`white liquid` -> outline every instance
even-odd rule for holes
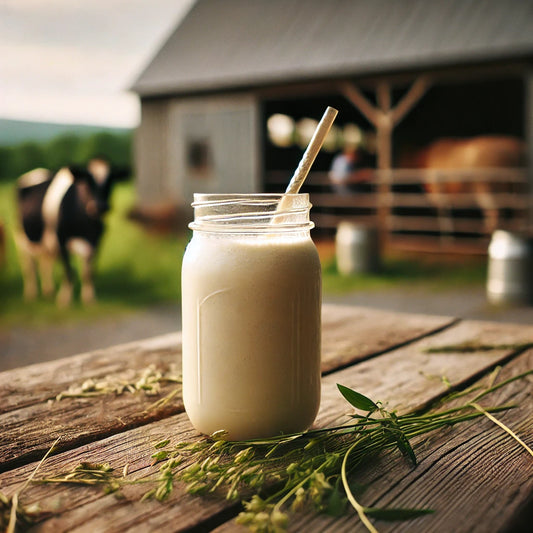
[[[276,435],[304,430],[312,424],[318,410],[320,398],[320,320],[321,280],[320,263],[316,249],[309,236],[233,236],[195,232],[184,257],[182,275],[183,369],[183,396],[186,410],[195,428],[207,435],[219,430],[227,431],[229,440],[238,440]]]

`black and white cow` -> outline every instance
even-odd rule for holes
[[[107,161],[93,158],[86,168],[65,167],[54,173],[46,169],[39,168],[22,175],[18,180],[17,185],[20,226],[15,237],[21,263],[24,285],[24,298],[32,300],[38,296],[38,270],[40,274],[42,295],[49,296],[54,294],[53,266],[56,259],[60,257],[65,275],[57,296],[57,303],[62,306],[68,306],[72,299],[74,273],[70,259],[71,253],[81,257],[81,298],[84,303],[91,303],[95,297],[92,274],[95,252],[104,230],[103,215],[108,211],[110,191],[115,177]]]

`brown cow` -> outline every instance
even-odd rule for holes
[[[437,140],[419,153],[417,161],[420,168],[453,168],[457,169],[505,167],[520,167],[526,164],[526,147],[525,142],[515,137],[505,136],[478,136],[466,139],[446,138]]]
[[[480,136],[467,139],[439,139],[418,153],[414,159],[414,165],[419,168],[446,170],[458,170],[508,168],[518,168],[526,166],[526,143],[517,138],[508,136]],[[466,193],[473,194],[475,201],[482,210],[484,214],[486,230],[490,232],[497,228],[499,219],[499,210],[494,194],[500,192],[506,192],[508,188],[507,184],[481,181],[445,181],[431,180],[431,174],[428,174],[428,181],[423,185],[433,203],[440,211],[453,207],[453,198],[447,198],[447,195]]]

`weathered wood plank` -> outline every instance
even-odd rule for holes
[[[412,314],[405,314],[360,307],[324,305],[322,317],[322,372],[327,373],[342,367],[373,356],[447,327],[455,322],[455,318]]]
[[[180,352],[181,340],[181,332],[166,335],[73,356],[52,361],[23,367],[0,373],[0,414],[41,403],[53,398],[73,384],[80,383],[89,378],[100,378],[110,375],[121,375],[125,373],[132,376],[152,364],[160,365],[163,370],[173,363],[181,364]]]
[[[101,378],[107,376],[134,376],[153,363],[163,371],[171,364],[181,365],[181,333],[175,333],[113,347],[40,364],[20,368],[0,373],[0,414],[41,403],[65,390],[71,385],[92,378]],[[323,308],[323,371],[327,372],[333,369],[386,350],[449,325],[454,320],[446,317],[411,315],[354,307],[329,305],[325,304]]]
[[[80,398],[47,403],[48,399],[53,398],[72,384],[81,384],[87,379],[108,376],[137,376],[151,364],[165,372],[171,364],[181,365],[181,338],[177,333],[147,340],[15,370],[0,374],[0,405],[5,402],[0,418],[0,471],[42,455],[56,438],[61,435],[60,449],[66,449],[184,411],[181,399],[178,395],[163,409],[145,412],[157,399],[157,397],[126,393],[119,396],[109,395],[88,399]],[[358,308],[324,305],[323,368],[327,372],[355,361],[367,358],[444,327],[453,322],[450,318],[409,315]],[[175,386],[162,386],[161,396],[168,394]],[[46,420],[46,432],[43,432],[43,420]]]
[[[420,465],[414,470],[396,457],[372,465],[367,472],[362,472],[360,482],[362,486],[373,486],[363,494],[363,505],[378,507],[425,507],[439,510],[439,516],[432,515],[403,524],[379,522],[379,531],[435,531],[443,532],[502,531],[533,493],[533,463],[530,456],[489,421],[444,431],[430,439],[431,446],[421,439],[415,449]],[[381,400],[402,413],[421,408],[449,391],[448,382],[455,388],[465,386],[498,364],[505,363],[510,353],[498,349],[492,352],[428,354],[423,351],[427,348],[472,342],[487,344],[518,344],[532,342],[533,327],[475,322],[464,322],[437,335],[424,339],[417,343],[325,377],[324,393],[318,419],[318,426],[341,423],[343,418],[339,414],[334,382],[350,386],[376,400]],[[527,380],[492,394],[483,405],[514,403],[522,407],[497,417],[518,431],[529,446],[533,446],[533,379],[531,375]],[[322,531],[331,533],[367,530],[353,514],[340,520],[322,516],[303,515],[291,525],[290,531]],[[533,368],[533,349],[506,365],[500,376],[501,380]],[[216,529],[217,533],[247,531],[233,522]],[[533,516],[528,516],[528,524]]]
[[[469,340],[503,343],[529,340],[533,335],[533,328],[483,323],[463,323],[416,343],[327,376],[323,379],[323,403],[316,425],[322,426],[342,418],[348,410],[336,390],[335,383],[340,382],[358,389],[372,397],[406,409],[420,406],[436,398],[445,391],[446,387],[439,378],[445,374],[452,385],[463,384],[510,356],[512,349],[470,354],[450,354],[428,355],[421,350],[426,346],[434,346]],[[43,509],[55,509],[60,515],[43,523],[39,529],[43,531],[88,531],[101,530],[104,523],[106,531],[123,531],[127,530],[158,531],[164,529],[178,531],[208,522],[212,526],[234,510],[228,503],[215,500],[195,500],[194,505],[179,487],[171,501],[163,505],[152,503],[133,503],[145,489],[141,487],[130,487],[126,501],[117,501],[111,496],[104,496],[94,491],[65,487],[31,486],[24,501],[41,501]],[[193,434],[185,414],[181,414],[101,440],[50,458],[43,468],[43,473],[50,474],[70,468],[82,459],[101,462],[108,461],[120,470],[128,462],[133,473],[144,477],[157,469],[147,467],[147,459],[153,451],[153,444],[171,435],[187,438]],[[27,465],[0,475],[0,488],[9,494],[24,480],[35,465]],[[428,469],[433,464],[429,458]],[[439,473],[441,480],[446,473]]]
[[[530,529],[533,518],[531,504],[533,489],[533,462],[526,450],[492,422],[485,418],[432,434],[429,439],[419,439],[414,447],[419,463],[414,469],[396,455],[391,455],[363,469],[357,481],[368,488],[360,497],[360,503],[369,506],[385,508],[433,508],[436,512],[413,521],[389,523],[376,520],[375,525],[380,532],[438,531],[444,533],[501,531],[524,532]],[[486,407],[498,404],[515,404],[520,407],[495,416],[520,435],[529,447],[533,447],[533,379],[530,377],[494,392],[480,402]],[[291,525],[290,531],[317,531],[341,533],[367,531],[354,512],[336,520],[325,516],[299,515]],[[529,350],[504,367],[499,377],[499,381],[533,368],[533,350]],[[231,523],[218,531],[240,531]],[[529,510],[523,507],[529,502]]]
[[[67,449],[158,420],[183,411],[183,401],[178,397],[160,409],[149,409],[158,398],[141,394],[105,395],[89,399],[81,398],[70,398],[51,404],[43,403],[5,414],[0,416],[0,425],[3,429],[0,435],[0,472],[13,466],[43,455],[57,438],[62,437],[57,449]],[[165,394],[173,389],[169,386],[164,386],[161,394]]]
[[[400,412],[411,411],[425,406],[425,400],[428,396],[427,389],[432,389],[429,397],[436,398],[449,391],[446,381],[459,387],[464,386],[495,366],[505,362],[514,352],[512,345],[526,344],[533,342],[533,326],[493,323],[477,321],[464,321],[436,334],[370,360],[361,362],[357,366],[344,369],[324,378],[326,382],[333,381],[355,389],[376,400],[385,401]],[[463,343],[478,343],[486,345],[509,345],[510,348],[470,353],[453,352],[445,353],[427,353],[426,349],[445,346],[458,345]],[[337,415],[334,398],[338,395],[334,387],[324,387],[319,416],[321,423],[334,423]]]
[[[41,510],[58,514],[37,527],[35,531],[159,531],[163,530],[184,531],[199,523],[209,522],[214,514],[230,512],[235,515],[235,505],[213,500],[207,504],[203,500],[187,495],[179,487],[165,504],[153,501],[140,502],[141,497],[151,486],[133,485],[124,489],[125,500],[118,500],[112,495],[105,495],[99,487],[76,487],[61,485],[32,485],[27,492],[26,503],[39,502]],[[138,479],[157,475],[158,466],[151,466],[151,458],[156,443],[169,437],[172,442],[178,442],[178,434],[181,440],[198,438],[186,415],[182,413],[140,428],[128,431],[49,458],[39,472],[39,477],[45,477],[71,470],[81,461],[108,462],[120,473],[127,463],[130,477]],[[10,496],[30,474],[35,467],[35,463],[0,474],[0,490]]]

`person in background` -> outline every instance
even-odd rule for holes
[[[332,162],[330,170],[328,175],[331,182],[333,190],[337,193],[342,194],[348,194],[350,190],[349,184],[354,174],[359,157],[357,146],[353,145],[346,145],[343,151],[335,156]]]

